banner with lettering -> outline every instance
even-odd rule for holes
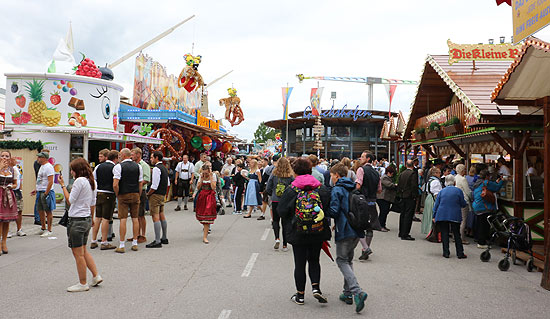
[[[312,88],[311,91],[310,99],[312,111],[312,115],[315,116],[319,116],[321,111],[320,102],[322,94],[324,88],[322,87],[320,88]]]
[[[283,106],[284,110],[283,120],[288,120],[288,100],[293,88],[294,87],[282,87]]]
[[[510,43],[496,44],[457,44],[448,40],[447,42],[449,50],[449,65],[459,61],[499,61],[514,60],[518,55],[521,49],[521,45],[514,45]]]

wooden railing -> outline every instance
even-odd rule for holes
[[[465,123],[472,124],[471,122],[479,123],[479,120],[476,119],[467,121],[467,115],[468,111],[464,104],[460,101],[459,101],[443,109],[433,113],[417,119],[414,128],[423,127],[427,130],[431,122],[436,122],[442,124],[446,121],[456,116],[460,121],[463,127],[462,131],[451,135],[463,134],[480,130],[480,128],[475,128],[467,127]]]

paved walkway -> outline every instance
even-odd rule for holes
[[[294,292],[292,252],[274,251],[269,219],[262,221],[231,215],[219,216],[213,228],[209,246],[201,242],[202,228],[190,211],[173,212],[175,201],[166,204],[170,244],[160,249],[146,249],[142,243],[138,252],[130,251],[128,244],[126,254],[117,254],[112,251],[91,250],[105,283],[85,293],[68,294],[65,288],[77,282],[74,260],[66,243],[65,227],[54,227],[54,237],[46,239],[31,234],[38,226],[26,225],[30,236],[8,239],[9,254],[0,256],[0,289],[2,293],[2,309],[0,317],[37,318],[213,318],[344,318],[355,316],[354,308],[337,300],[343,280],[336,264],[323,254],[321,289],[329,299],[328,305],[320,305],[311,296],[310,289],[306,288],[306,304],[300,307],[288,300]],[[376,232],[373,244],[374,253],[368,261],[353,264],[359,281],[369,295],[367,306],[361,315],[370,318],[548,318],[547,306],[550,299],[550,293],[539,286],[541,273],[527,273],[525,266],[512,266],[508,272],[500,272],[496,265],[501,256],[495,249],[491,263],[479,262],[479,250],[472,245],[466,246],[467,260],[458,260],[451,248],[451,259],[441,258],[441,246],[420,239],[420,223],[414,223],[412,235],[418,239],[414,242],[400,241],[396,235],[398,215],[391,213],[388,224],[392,231],[388,233]],[[152,224],[148,224],[148,240],[153,238]]]

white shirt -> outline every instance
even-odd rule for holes
[[[72,186],[69,199],[70,205],[68,215],[70,217],[86,217],[91,216],[91,206],[96,206],[96,198],[97,188],[93,191],[87,178],[83,177],[78,177],[74,182]]]
[[[155,165],[152,171],[152,182],[151,189],[156,190],[157,190],[160,182],[161,174],[161,170],[157,167]],[[168,183],[167,185],[169,188],[170,184],[170,180],[168,177]]]
[[[187,180],[191,179],[192,175],[194,172],[194,165],[190,162],[189,161],[185,164],[184,165],[183,161],[178,163],[175,170],[178,174],[178,178],[181,179]]]
[[[14,166],[13,168],[14,174],[14,178],[16,181],[17,185],[15,189],[13,190],[19,190],[21,186],[22,176],[20,172],[20,171],[17,166]]]
[[[36,188],[37,191],[46,191],[48,184],[48,177],[51,176],[55,175],[55,171],[52,165],[48,162],[46,164],[42,165],[41,166],[37,175]]]
[[[533,175],[533,176],[538,175],[537,172],[537,170],[533,167],[529,167],[526,173],[526,176]]]
[[[230,165],[226,163],[222,168],[222,172],[221,170],[222,176],[225,170],[229,170],[229,174],[231,175],[235,167],[235,164],[232,164]]]
[[[463,191],[465,201],[469,202],[471,197],[471,190],[465,177],[459,174],[457,174],[455,178],[455,186],[457,187]]]
[[[504,165],[502,165],[499,170],[498,173],[504,176],[511,176],[511,174],[509,168]]]
[[[430,185],[428,186],[430,186],[429,190],[433,195],[437,195],[442,189],[442,187],[441,183],[439,179],[433,179],[435,180],[431,180]]]
[[[126,159],[121,162],[121,163],[117,164],[113,167],[113,178],[116,179],[120,180],[121,178],[121,170],[122,172],[121,164],[127,161],[133,161],[130,159]],[[142,182],[143,180],[143,171],[142,166],[136,163],[138,165],[139,169],[139,178],[138,182]]]
[[[93,172],[94,179],[96,183],[96,188],[98,184],[97,181],[97,176],[96,172],[99,166],[103,164],[104,163],[113,163],[111,164],[116,165],[115,163],[109,160],[104,161],[106,162],[101,163],[95,167],[94,171]],[[114,192],[109,191],[105,190],[97,190],[97,192],[102,193],[109,193],[113,194]]]

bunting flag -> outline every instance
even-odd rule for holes
[[[312,113],[313,116],[319,116],[321,111],[320,103],[322,94],[324,88],[322,87],[320,88],[312,88],[310,98]]]
[[[284,110],[283,120],[288,120],[288,100],[293,88],[294,87],[282,87],[283,106]]]
[[[383,86],[385,86],[389,99],[389,115],[391,118],[391,106],[392,102],[397,86],[396,84],[386,84]]]

